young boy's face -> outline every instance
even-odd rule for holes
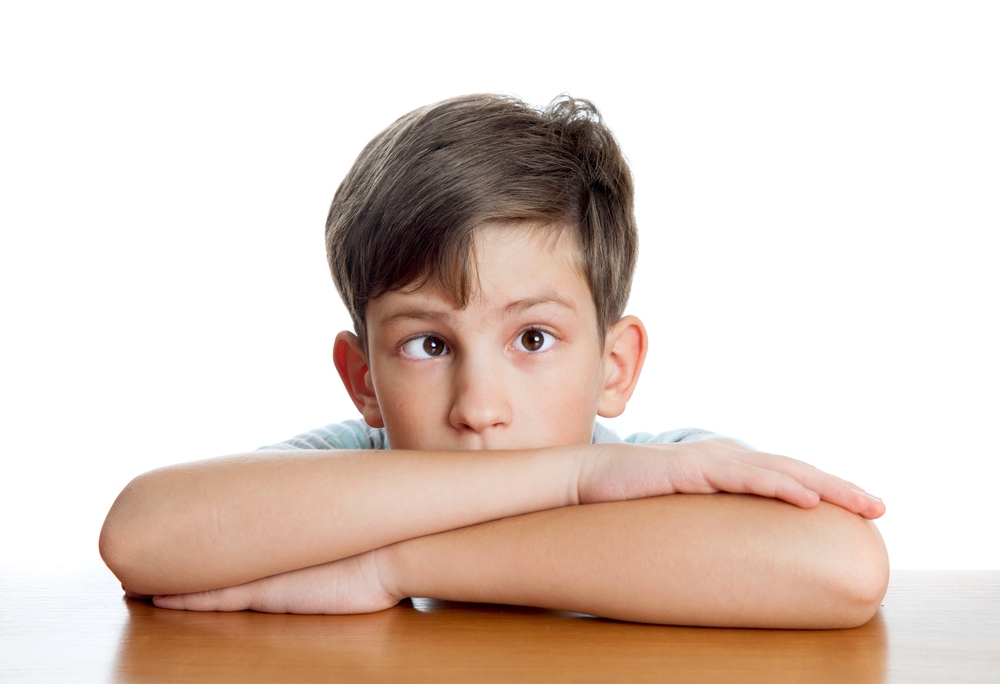
[[[541,228],[486,226],[477,232],[476,253],[479,290],[465,309],[459,309],[445,290],[433,283],[418,290],[392,291],[367,304],[368,339],[367,388],[373,393],[361,411],[372,426],[385,425],[392,449],[432,450],[529,448],[589,443],[606,384],[614,373],[603,351],[590,289],[578,265],[577,251],[571,232]]]

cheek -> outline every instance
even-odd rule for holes
[[[521,424],[527,426],[539,436],[543,436],[547,446],[590,443],[600,395],[601,377],[593,363],[581,363],[573,366],[573,372],[569,373],[564,368],[561,372],[535,376],[528,385],[529,391],[520,393],[515,412]]]
[[[388,375],[393,379],[383,390],[376,384],[375,389],[382,417],[386,427],[390,443],[394,449],[428,449],[429,436],[440,422],[442,413],[440,392],[429,391],[426,385],[415,381],[405,373],[397,373]]]

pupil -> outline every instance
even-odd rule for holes
[[[522,343],[525,348],[530,351],[534,351],[540,349],[544,342],[544,336],[538,331],[526,331],[522,337]]]
[[[423,348],[426,353],[431,356],[436,356],[441,354],[444,348],[442,341],[438,338],[432,337],[428,337],[424,339]]]

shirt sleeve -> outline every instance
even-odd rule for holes
[[[390,448],[384,428],[373,428],[359,420],[351,420],[340,423],[336,423],[315,429],[278,443],[258,448],[257,451],[284,451],[307,450],[350,449],[356,450],[365,449],[382,450]]]
[[[748,448],[753,448],[740,440],[699,428],[683,428],[654,434],[646,432],[640,432],[629,435],[622,440],[616,432],[600,424],[595,424],[593,444],[622,442],[636,444],[669,443],[694,442],[709,439],[724,438],[738,443]]]
[[[384,428],[372,428],[361,420],[351,420],[340,423],[335,423],[303,433],[282,442],[258,448],[257,451],[282,451],[348,449],[358,450],[363,449],[383,450],[390,448]],[[656,434],[641,432],[630,435],[623,439],[613,430],[598,423],[595,425],[592,443],[596,444],[625,442],[634,444],[690,442],[718,438],[729,439],[750,448],[748,444],[739,440],[698,428],[682,428]]]

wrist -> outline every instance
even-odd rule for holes
[[[620,496],[610,495],[606,492],[610,459],[614,458],[614,445],[602,444],[598,445],[586,445],[578,450],[578,459],[576,465],[574,496],[573,504],[585,504],[613,500],[617,500]]]
[[[572,506],[579,505],[581,501],[580,494],[582,481],[585,473],[589,468],[589,463],[593,459],[594,451],[591,445],[574,445],[570,446],[552,447],[543,450],[545,459],[562,462],[560,471],[564,474],[563,480],[564,486],[561,506]]]
[[[401,563],[402,555],[399,548],[406,544],[405,541],[376,549],[371,552],[376,569],[379,585],[383,591],[394,603],[409,596],[402,588],[402,580]]]

